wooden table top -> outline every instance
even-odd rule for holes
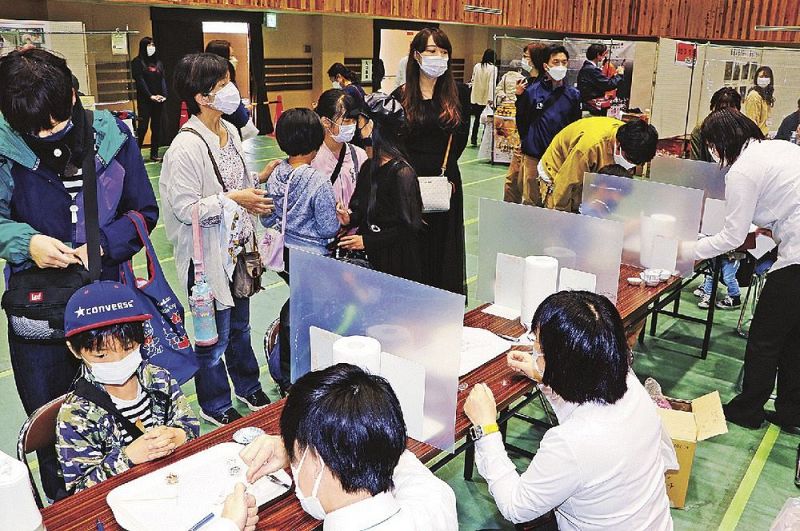
[[[113,514],[105,499],[109,492],[118,486],[219,443],[231,441],[234,431],[246,426],[257,426],[272,434],[279,433],[279,420],[284,403],[282,399],[229,425],[217,429],[177,449],[172,455],[152,463],[144,463],[88,489],[47,507],[42,512],[45,525],[49,531],[64,530],[95,531],[95,519],[100,519],[108,531],[121,529],[114,519]],[[531,381],[507,368],[504,354],[460,378],[455,427],[456,440],[465,436],[470,424],[462,409],[473,384],[484,382],[492,389],[499,409],[508,406],[532,388]],[[638,275],[641,270],[631,266],[621,265],[617,307],[627,326],[639,318],[659,295],[675,286],[680,280],[677,276],[653,288],[628,285],[626,278]],[[321,523],[305,513],[294,495],[287,497],[261,509],[258,530],[313,530]],[[483,313],[482,306],[467,313],[464,322],[465,326],[484,328],[498,334],[518,336],[525,332],[520,323]],[[425,443],[409,439],[407,447],[426,463],[442,452]]]

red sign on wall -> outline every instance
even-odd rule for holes
[[[692,67],[695,63],[696,59],[696,43],[691,42],[677,41],[676,45],[675,60],[676,64]]]

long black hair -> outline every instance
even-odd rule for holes
[[[341,63],[335,62],[331,66],[327,71],[328,78],[334,78],[338,75],[340,75],[345,79],[352,83],[357,83],[358,77],[356,74]]]
[[[359,109],[359,102],[351,95],[340,89],[328,89],[321,94],[314,109],[317,114],[320,118],[326,118],[333,122],[342,117],[348,116]]]
[[[775,102],[774,95],[774,77],[772,69],[767,66],[762,66],[757,69],[753,80],[754,86],[751,90],[756,91],[769,106],[773,107]],[[766,87],[759,86],[757,81],[761,72],[767,73],[769,77],[770,81],[769,85]]]
[[[141,39],[139,45],[139,51],[138,58],[146,63],[153,64],[157,63],[159,60],[159,51],[157,46],[156,50],[153,56],[148,56],[147,51],[147,46],[154,43],[152,37],[146,36]]]
[[[752,139],[761,141],[766,138],[756,123],[739,111],[731,107],[728,107],[711,113],[704,121],[701,127],[701,134],[709,147],[713,147],[720,159],[720,165],[732,165],[738,158],[745,144]]]
[[[494,49],[486,49],[484,52],[481,60],[481,64],[490,65],[495,64],[496,60],[496,55]]]

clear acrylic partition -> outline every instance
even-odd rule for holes
[[[687,242],[695,242],[698,236],[704,191],[666,184],[592,173],[585,173],[581,213],[588,216],[623,222],[625,235],[622,256],[623,263],[639,267],[657,267],[655,255],[662,254],[663,246],[653,246],[653,242],[661,242],[665,239],[678,241],[678,251],[676,269],[680,276],[689,276],[695,268],[692,253],[681,252]]]
[[[704,198],[725,200],[725,178],[728,168],[721,168],[716,163],[662,156],[658,156],[651,161],[649,177],[651,181],[675,185],[690,188],[704,190]]]
[[[423,441],[440,449],[452,451],[455,440],[455,419],[465,301],[465,297],[382,273],[291,248],[290,252],[291,373],[292,382],[311,370],[310,327],[315,327],[343,336],[372,336],[380,342],[383,351],[425,366],[425,385]]]
[[[569,255],[569,263],[558,265],[596,275],[596,291],[616,303],[623,241],[623,224],[575,214],[491,200],[483,198],[480,203],[478,299],[487,302],[493,301],[496,277],[497,255],[501,253],[522,257],[540,255],[552,256],[558,259]]]

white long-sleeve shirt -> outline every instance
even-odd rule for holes
[[[772,268],[773,271],[793,264],[800,264],[800,146],[781,140],[753,141],[744,147],[739,157],[726,174],[726,215],[722,231],[712,236],[700,239],[694,247],[695,259],[700,260],[715,257],[735,249],[743,244],[752,224],[772,230],[773,237],[778,245],[778,259]]]
[[[472,77],[471,100],[472,104],[485,106],[489,103],[493,103],[495,86],[497,82],[497,67],[492,64],[479,63],[474,65]]]
[[[372,531],[456,531],[458,527],[455,496],[451,488],[437,477],[410,452],[406,450],[401,456],[393,474],[394,488],[393,492],[386,492],[342,508],[326,515],[323,527],[324,531],[358,531],[368,529]]]
[[[490,492],[504,517],[515,524],[530,521],[555,508],[560,530],[609,530],[628,529],[671,530],[673,526],[666,490],[664,473],[675,466],[675,454],[664,432],[656,407],[635,375],[630,373],[627,379],[628,391],[613,406],[588,403],[557,410],[561,424],[547,431],[528,469],[520,476],[506,453],[499,432],[476,441],[476,463],[479,473],[487,480]]]

